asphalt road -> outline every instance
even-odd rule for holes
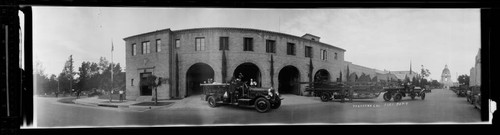
[[[40,97],[36,97],[35,102],[36,108],[35,118],[37,127],[64,127],[87,126],[138,126],[161,125],[182,125],[231,124],[339,124],[382,123],[387,124],[410,123],[414,124],[427,123],[475,123],[480,122],[480,112],[467,102],[465,98],[456,96],[456,94],[449,90],[434,89],[431,93],[427,93],[425,100],[419,98],[412,100],[408,97],[403,97],[403,100],[399,102],[387,102],[383,100],[381,96],[376,99],[355,100],[351,103],[329,102],[321,102],[318,97],[299,97],[302,99],[315,100],[318,102],[311,102],[297,103],[304,101],[291,99],[298,96],[291,96],[283,101],[283,105],[279,108],[266,113],[259,113],[250,107],[240,107],[227,105],[223,105],[215,108],[204,107],[194,108],[170,108],[166,107],[149,110],[127,109],[103,107],[95,107],[72,104],[66,104],[58,102],[56,98]],[[203,102],[200,100],[195,100],[192,102]]]

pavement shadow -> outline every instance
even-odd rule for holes
[[[76,97],[71,97],[73,98],[64,98],[57,100],[58,102],[68,104],[75,104],[74,100],[76,100]]]

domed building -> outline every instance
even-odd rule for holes
[[[447,65],[445,65],[445,67],[442,72],[441,79],[441,81],[439,81],[443,84],[443,88],[447,89],[451,86],[453,86],[453,81],[452,83],[451,77],[450,70],[449,70]]]

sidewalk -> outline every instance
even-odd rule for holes
[[[75,105],[76,104],[99,107],[104,107],[127,108],[152,108],[150,109],[157,108],[166,107],[170,109],[186,108],[199,109],[203,109],[210,108],[206,101],[201,100],[200,95],[193,95],[195,96],[190,96],[183,99],[175,100],[159,100],[158,103],[166,103],[171,102],[171,104],[162,106],[146,105],[135,105],[141,103],[146,103],[141,101],[125,101],[121,102],[117,100],[113,100],[110,104],[109,99],[98,99],[97,97],[83,98],[78,99],[74,100]],[[285,99],[282,101],[282,105],[294,105],[305,104],[322,103],[318,97],[313,97],[301,96],[289,94],[285,94],[280,96]],[[152,102],[151,100],[147,102]]]
[[[121,101],[117,100],[112,100],[112,102],[109,101],[109,99],[98,99],[97,95],[96,97],[84,98],[82,98],[74,100],[74,103],[77,104],[89,106],[100,107],[106,107],[125,108],[149,108],[151,109],[156,108],[163,107],[165,106],[146,105],[135,105],[140,103],[144,103],[146,102],[136,101],[129,101],[125,100]],[[170,100],[159,100],[158,103],[169,102],[173,102]]]

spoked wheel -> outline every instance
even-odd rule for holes
[[[421,95],[421,99],[424,100],[425,98],[425,93],[422,93]]]
[[[208,98],[208,102],[209,106],[213,108],[213,107],[217,107],[217,102],[216,104],[215,97],[213,96],[209,96]]]
[[[262,113],[266,112],[270,110],[270,106],[271,106],[269,101],[266,99],[262,97],[258,98],[255,102],[255,108],[258,112]]]
[[[385,101],[390,101],[391,99],[391,93],[389,92],[385,92],[387,93],[384,93],[383,97]]]
[[[322,93],[320,97],[321,101],[326,102],[330,99],[330,97],[328,93],[323,93],[323,95]]]
[[[402,99],[402,95],[400,93],[396,93],[393,97],[394,101],[397,102],[401,101]]]

